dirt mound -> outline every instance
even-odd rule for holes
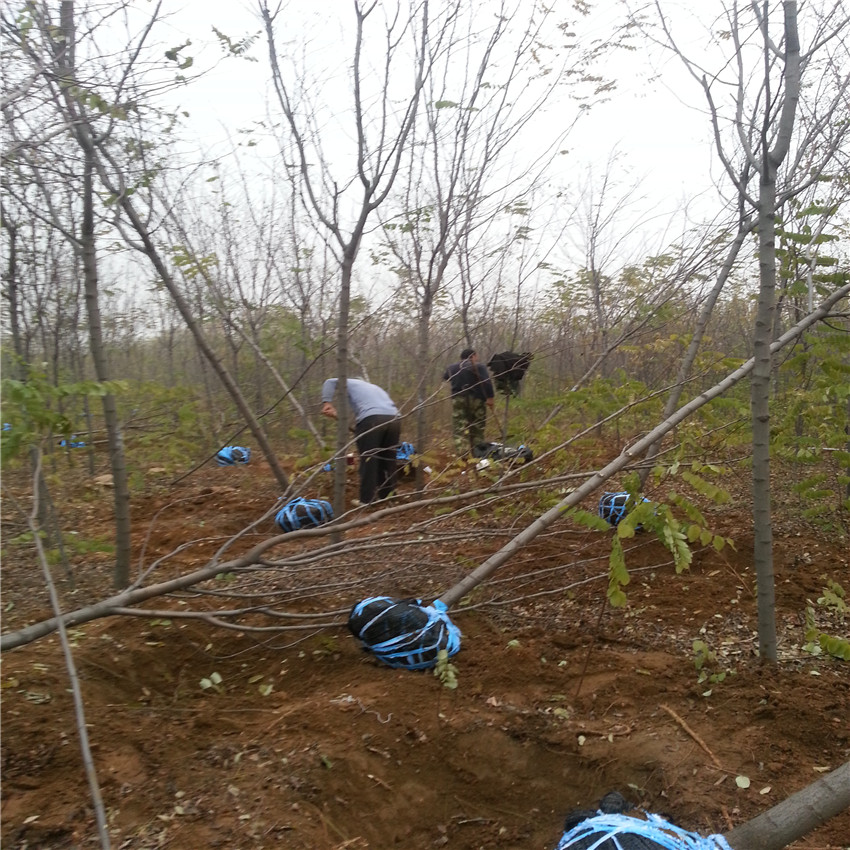
[[[556,846],[567,811],[590,806],[611,789],[700,833],[720,832],[766,809],[850,758],[850,669],[846,663],[802,653],[805,600],[818,596],[825,574],[850,586],[847,552],[813,533],[788,530],[777,542],[777,600],[782,659],[775,667],[757,661],[755,596],[746,515],[732,508],[712,518],[738,549],[698,548],[690,571],[677,576],[667,551],[655,540],[639,540],[627,556],[632,576],[626,608],[613,610],[605,603],[608,539],[604,532],[542,534],[490,587],[451,613],[463,634],[455,691],[446,689],[434,675],[383,668],[340,626],[299,641],[214,628],[196,620],[159,617],[99,619],[70,630],[98,777],[108,815],[113,847],[141,849],[223,847],[317,850],[412,848],[543,850]],[[53,636],[6,654],[3,667],[2,836],[4,848],[82,848],[99,846],[60,645]],[[239,486],[244,470],[213,470],[175,490],[154,492],[133,509],[138,548],[150,560],[192,538],[201,541],[170,559],[171,568],[191,567],[273,505],[271,485]],[[7,631],[47,614],[46,596],[33,563],[12,553],[4,560],[3,589]],[[437,593],[458,577],[457,561],[448,565],[451,543],[436,542],[429,560],[385,592]],[[519,506],[510,517],[479,511],[463,520],[480,526],[476,544],[463,543],[463,563],[480,563],[515,532]],[[108,589],[109,556],[94,553],[76,567],[77,590],[63,590],[63,606],[74,608]],[[798,844],[800,848],[848,847],[850,811]],[[109,536],[108,505],[95,504],[79,525],[90,539]],[[435,511],[427,507],[404,515],[405,524],[428,519]],[[694,640],[705,645],[703,682],[695,661]],[[246,545],[273,532],[267,522],[247,534]],[[155,603],[179,613],[179,597]],[[345,580],[356,581],[356,569],[346,564]],[[338,602],[355,602],[346,586]]]

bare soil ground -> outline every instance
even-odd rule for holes
[[[695,548],[691,570],[677,576],[665,547],[647,536],[630,541],[628,606],[615,610],[604,604],[610,535],[563,526],[540,536],[451,616],[463,633],[456,690],[447,690],[433,674],[382,667],[340,626],[296,642],[175,619],[112,617],[71,629],[93,754],[115,848],[285,848],[313,850],[416,848],[551,850],[558,842],[567,811],[594,805],[606,791],[619,790],[634,803],[702,833],[720,832],[756,815],[850,758],[850,664],[802,652],[805,605],[820,596],[826,575],[850,589],[850,555],[845,544],[797,521],[792,506],[779,507],[776,526],[776,586],[781,661],[766,667],[757,660],[756,611],[750,516],[744,503],[713,511],[715,528],[736,541],[736,549]],[[2,671],[2,846],[9,850],[99,847],[61,647],[55,635],[5,654]],[[170,575],[199,566],[219,542],[253,522],[268,507],[275,488],[262,463],[241,469],[206,467],[175,487],[153,473],[133,504],[135,557],[147,564],[188,540],[200,541],[169,558]],[[480,508],[450,520],[476,532],[459,545],[437,541],[418,565],[402,570],[393,586],[370,586],[370,561],[353,596],[359,568],[347,561],[337,603],[342,609],[372,594],[436,596],[540,514],[532,493],[517,498],[512,511]],[[31,549],[5,545],[3,569],[4,633],[49,616],[48,596]],[[110,593],[111,555],[91,553],[74,557],[75,590],[59,582],[65,610]],[[81,538],[110,538],[109,492],[87,491],[82,482],[63,504]],[[795,844],[808,850],[850,847],[850,811]],[[717,656],[710,673],[727,675],[722,681],[699,683],[692,643],[702,639]],[[419,507],[366,528],[371,535],[433,517],[434,507]],[[6,542],[21,530],[8,505],[3,519]],[[847,637],[847,626],[836,618],[823,620],[824,631]],[[251,532],[246,545],[275,532],[268,522]],[[159,599],[155,608],[181,610],[181,599]],[[203,690],[199,681],[216,672],[221,685]]]

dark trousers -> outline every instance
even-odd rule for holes
[[[400,421],[396,416],[374,415],[365,418],[356,424],[355,430],[356,442],[360,456],[359,470],[360,480],[360,501],[364,504],[389,496],[395,488],[398,472],[397,449],[400,444]]]

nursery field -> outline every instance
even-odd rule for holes
[[[150,601],[157,616],[96,619],[69,630],[85,706],[87,728],[114,848],[149,850],[156,848],[291,848],[297,850],[553,849],[561,835],[564,816],[573,808],[590,808],[610,789],[697,832],[723,832],[763,811],[850,758],[850,663],[804,651],[807,605],[812,603],[819,629],[847,639],[849,629],[834,607],[816,604],[829,580],[850,589],[850,550],[846,540],[800,520],[793,499],[776,505],[775,542],[779,664],[758,663],[751,522],[741,472],[738,499],[711,512],[712,524],[735,548],[695,547],[691,569],[677,575],[666,548],[646,534],[628,541],[628,604],[613,610],[605,601],[610,533],[557,524],[532,542],[451,614],[463,635],[454,690],[430,673],[385,668],[363,651],[345,627],[345,610],[363,597],[379,594],[435,598],[540,514],[533,489],[513,497],[510,504],[459,506],[428,539],[435,507],[413,503],[410,482],[400,488],[409,510],[382,515],[351,533],[387,539],[404,526],[424,523],[419,549],[402,557],[392,585],[375,586],[375,560],[394,560],[394,554],[338,559],[335,625],[306,635],[252,633],[166,615],[194,605],[192,592]],[[56,634],[4,654],[2,672],[2,846],[10,850],[100,847],[61,647]],[[134,558],[146,566],[166,554],[156,580],[198,568],[227,538],[252,525],[275,500],[275,483],[262,462],[241,468],[206,466],[176,485],[161,471],[149,473],[133,504]],[[8,544],[23,528],[7,505],[3,521],[3,632],[49,617],[48,597],[31,547]],[[74,586],[55,569],[65,611],[111,594],[110,555],[78,544],[73,560]],[[110,493],[90,489],[81,473],[61,503],[79,542],[110,539]],[[793,846],[811,850],[850,847],[850,810]],[[240,544],[247,547],[275,533],[270,521],[253,527]],[[230,605],[225,582],[214,605]]]

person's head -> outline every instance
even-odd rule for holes
[[[462,350],[460,357],[462,361],[465,360],[474,358],[476,354],[475,350],[472,348],[466,348]]]

